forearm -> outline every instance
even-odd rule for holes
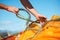
[[[30,9],[26,8],[35,16],[40,15],[36,10],[32,8],[33,9]]]
[[[26,9],[35,16],[39,14],[38,13],[33,7],[29,1],[30,0],[21,0],[21,2]]]
[[[6,11],[7,7],[7,6],[3,4],[0,4],[0,9],[5,9]]]

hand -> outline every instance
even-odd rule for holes
[[[10,12],[12,12],[16,14],[18,14],[18,10],[20,9],[17,8],[12,6],[8,6],[6,10]]]
[[[45,19],[48,19],[44,16],[39,14],[37,15],[36,16],[37,20],[38,20],[41,22],[39,23],[43,25],[47,20]]]

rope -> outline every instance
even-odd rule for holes
[[[28,11],[24,9],[20,8],[19,11],[22,10],[20,11],[24,11],[28,13],[29,17],[27,18],[26,18],[23,16],[19,14],[15,16],[17,16],[19,18],[27,21],[26,26],[27,26],[26,29],[28,29],[29,28],[28,23],[30,22],[41,23],[38,21],[34,21],[30,20],[31,17]],[[45,24],[49,23],[47,22],[56,21],[60,21],[60,18],[56,18],[58,19],[50,20],[46,21],[44,25],[43,26],[45,26]],[[37,36],[39,32],[43,31],[39,29],[36,34],[31,38],[33,38]],[[34,30],[33,28],[32,30]]]
[[[32,22],[30,19],[31,18],[30,14],[27,10],[20,8],[19,7],[19,11],[24,11],[28,14],[28,18],[26,18],[22,15],[19,15],[21,14],[15,15],[20,19],[22,19],[27,21],[26,26],[28,25],[29,21]]]

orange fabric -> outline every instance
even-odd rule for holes
[[[21,35],[18,38],[13,36],[13,37],[10,37],[6,39],[9,39],[10,38],[11,40],[15,40],[15,38],[17,38],[17,40],[60,40],[60,21],[51,21],[47,23],[46,25],[44,25],[43,29],[42,29],[42,31],[39,32],[38,33],[37,35],[35,35],[36,32],[39,29],[39,26],[35,24],[32,24],[30,25],[30,28],[37,29],[37,30],[26,30],[23,32],[20,33]],[[52,17],[52,20],[56,19],[56,18],[60,18],[60,16],[54,16]],[[31,38],[32,36],[33,38]],[[34,36],[35,35],[35,36]],[[34,36],[34,37],[33,36]]]
[[[36,37],[29,39],[32,40],[60,40],[60,21],[53,21],[49,22],[45,25],[44,26],[43,30],[41,32],[40,31]],[[57,18],[60,18],[60,16],[53,16],[52,18],[53,20]]]
[[[60,25],[60,20],[58,23],[59,23],[59,27],[54,27],[56,26],[54,24],[56,23],[56,21],[53,25],[55,26],[47,26],[49,27],[47,28],[43,28],[45,29],[40,32],[39,33],[36,37],[31,39],[32,40],[60,40],[60,27],[59,29]]]
[[[15,40],[16,36],[9,36],[9,37],[2,39],[5,40]]]
[[[20,37],[17,38],[17,40],[26,40],[34,36],[35,34],[39,28],[39,26],[37,24],[33,23],[30,25],[29,24],[29,28],[35,29],[37,30],[33,30],[29,29],[24,31],[20,36]]]

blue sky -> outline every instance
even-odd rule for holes
[[[0,30],[4,30],[17,31],[21,31],[25,29],[27,27],[25,25],[26,21],[22,20],[18,18],[17,18],[15,14],[7,11],[5,10],[1,10],[0,8]],[[60,0],[36,0],[38,1],[34,0],[29,0],[33,6],[40,14],[45,15],[48,19],[52,18],[50,17],[54,15],[59,15],[60,17]],[[0,0],[0,3],[4,4],[8,6],[14,6],[18,8],[24,8],[19,0]],[[31,15],[33,17],[30,19],[35,20],[35,17]]]

